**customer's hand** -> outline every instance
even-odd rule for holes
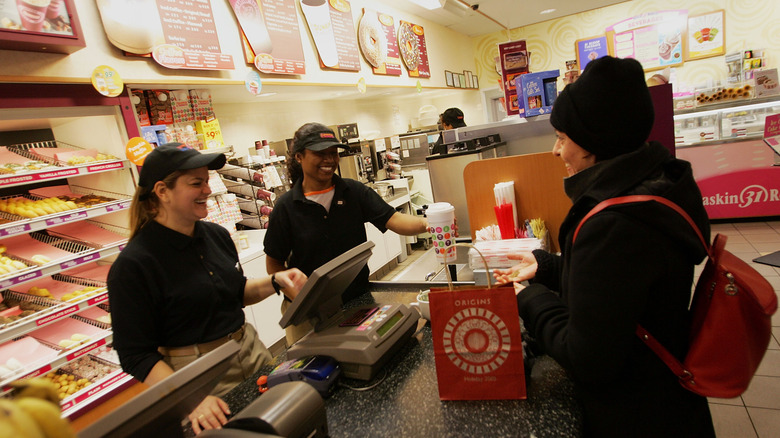
[[[493,276],[498,284],[504,284],[512,282],[520,282],[534,278],[538,267],[537,262],[532,252],[521,252],[516,254],[511,254],[507,256],[510,259],[519,261],[519,263],[508,269],[494,269]]]
[[[275,278],[281,287],[284,294],[291,300],[295,298],[307,280],[307,276],[303,272],[296,268],[292,268],[287,270],[278,272],[275,274]]]
[[[226,415],[230,415],[230,410],[226,402],[217,397],[209,395],[197,406],[193,412],[188,415],[191,422],[192,428],[196,435],[204,430],[211,429],[220,429],[227,421]]]

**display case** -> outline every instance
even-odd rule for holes
[[[22,143],[2,142],[0,152],[0,247],[5,250],[0,259],[7,268],[0,269],[0,292],[3,318],[0,322],[0,389],[6,394],[12,381],[38,376],[69,383],[61,395],[61,406],[65,417],[75,418],[106,397],[133,383],[134,379],[122,371],[110,346],[112,339],[105,281],[110,260],[124,248],[129,234],[127,213],[138,175],[135,167],[125,157],[124,148],[129,138],[139,135],[131,103],[127,97],[106,98],[87,85],[0,84],[0,138],[49,136],[53,138]]]
[[[763,142],[764,125],[767,116],[780,113],[780,96],[736,100],[702,105],[695,108],[675,111],[674,117],[676,153],[677,157],[690,162],[697,182],[702,193],[705,207],[711,219],[762,217],[780,215],[780,157]]]
[[[780,95],[768,98],[752,99],[707,105],[698,106],[698,108],[675,111],[674,120],[676,147],[697,146],[732,140],[741,141],[747,139],[761,138],[764,130],[764,123],[767,115],[780,113]]]

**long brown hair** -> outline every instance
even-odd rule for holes
[[[144,226],[153,220],[159,212],[159,199],[153,189],[153,186],[149,188],[138,186],[134,194],[129,212],[130,216],[130,227],[131,231],[129,240],[132,240]],[[185,172],[181,171],[174,171],[161,181],[170,189],[174,188],[177,180]]]

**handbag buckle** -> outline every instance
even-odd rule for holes
[[[726,272],[725,275],[727,279],[730,283],[725,286],[725,291],[727,295],[732,296],[736,295],[738,292],[738,288],[736,284],[735,283],[735,277],[730,272]]]

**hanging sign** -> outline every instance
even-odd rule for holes
[[[141,137],[132,137],[126,145],[126,157],[133,163],[139,166],[143,164],[145,157],[155,148],[151,144]]]
[[[508,115],[517,115],[524,111],[518,104],[518,94],[515,85],[516,77],[529,72],[529,55],[526,46],[526,40],[515,41],[499,44],[499,59],[501,70],[502,81],[501,82],[504,93],[505,106]]]
[[[110,67],[102,64],[94,69],[91,77],[91,81],[96,90],[101,94],[108,97],[116,97],[120,95],[124,88],[123,82],[117,71]]]

